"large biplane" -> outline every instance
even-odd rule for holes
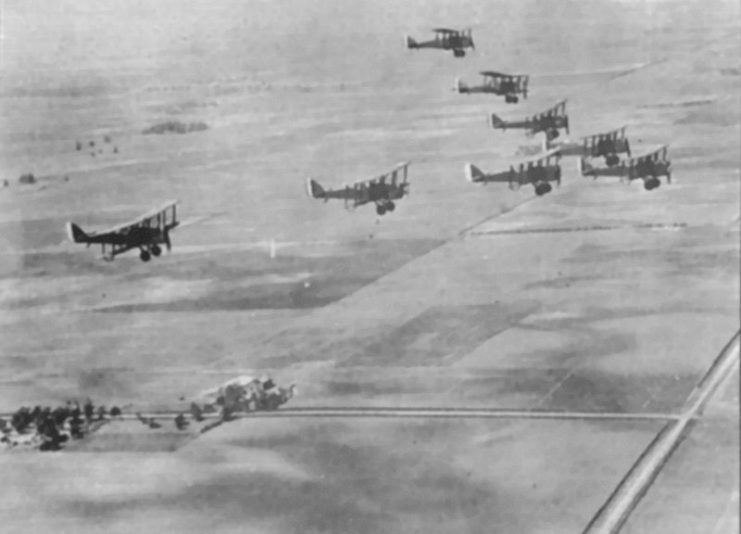
[[[540,132],[545,132],[547,140],[552,140],[558,137],[560,129],[565,129],[568,134],[569,130],[569,120],[566,111],[566,106],[567,100],[562,100],[549,109],[533,116],[520,121],[507,121],[503,120],[495,114],[490,114],[490,123],[492,128],[505,130],[510,129],[527,129],[529,135],[534,135]]]
[[[476,49],[472,36],[471,29],[460,30],[456,30],[444,28],[437,28],[433,30],[435,34],[434,39],[428,41],[418,42],[409,36],[405,36],[406,48],[413,49],[430,48],[435,49],[452,50],[455,57],[464,57],[466,48]]]
[[[138,248],[140,252],[140,259],[145,262],[149,261],[152,256],[159,256],[162,251],[160,245],[165,245],[168,251],[171,249],[170,232],[179,225],[176,210],[177,201],[173,201],[130,222],[119,225],[109,229],[95,232],[85,232],[77,225],[71,222],[67,223],[68,236],[73,243],[101,244],[103,258],[108,261],[112,261],[116,256],[134,248]]]
[[[599,176],[617,176],[622,181],[643,180],[645,190],[651,190],[660,186],[659,176],[667,176],[667,182],[671,184],[671,163],[667,156],[668,146],[663,146],[658,149],[644,155],[627,159],[614,166],[606,167],[593,167],[586,158],[580,158],[579,163],[580,172],[582,176],[591,176],[595,179]]]
[[[631,154],[630,145],[625,133],[626,126],[604,133],[581,138],[581,140],[573,142],[567,140],[558,142],[554,142],[546,140],[544,145],[546,150],[558,149],[562,156],[575,156],[587,158],[592,158],[603,157],[607,166],[610,167],[617,165],[620,161],[619,154],[626,153],[629,158]]]
[[[399,200],[409,193],[408,172],[409,162],[405,162],[398,165],[391,171],[376,178],[359,182],[334,190],[323,188],[319,183],[312,179],[307,179],[307,191],[310,197],[327,201],[332,198],[344,199],[346,208],[351,209],[369,203],[375,203],[377,214],[382,215],[395,209],[394,200]]]
[[[556,182],[559,186],[561,181],[560,154],[556,151],[552,151],[537,158],[523,162],[516,166],[510,166],[509,170],[496,173],[487,174],[474,165],[469,163],[465,167],[465,174],[468,181],[474,183],[507,183],[512,190],[517,189],[523,185],[532,184],[536,195],[541,196],[549,193],[552,189],[550,182]]]
[[[473,86],[469,86],[457,79],[456,80],[456,88],[458,92],[463,94],[482,93],[488,93],[506,97],[504,102],[511,103],[517,103],[519,99],[517,95],[520,94],[527,100],[529,76],[525,75],[514,75],[506,74],[494,71],[481,71],[483,81],[481,85]]]

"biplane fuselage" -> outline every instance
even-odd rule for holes
[[[657,150],[641,156],[627,159],[614,166],[604,167],[595,167],[585,158],[579,158],[579,168],[582,176],[591,176],[595,179],[600,176],[606,176],[619,177],[621,181],[643,180],[645,190],[651,190],[660,186],[660,176],[667,176],[667,182],[671,184],[671,162],[667,156],[668,146],[663,146]]]
[[[466,164],[465,169],[466,178],[469,182],[486,184],[491,183],[507,183],[511,189],[516,189],[523,185],[532,184],[536,195],[541,196],[548,193],[552,190],[550,182],[555,182],[560,185],[561,179],[561,168],[559,163],[560,155],[554,151],[537,159],[510,166],[508,170],[497,173],[485,173],[473,164]]]
[[[493,94],[499,96],[504,96],[507,103],[517,103],[519,99],[517,95],[522,95],[526,100],[528,87],[529,77],[525,75],[510,75],[489,71],[485,71],[481,73],[483,77],[483,83],[479,85],[470,86],[456,79],[456,90],[462,94]]]
[[[337,189],[326,189],[313,179],[307,180],[307,192],[311,198],[326,200],[333,199],[343,199],[347,208],[353,208],[370,203],[375,203],[378,215],[382,215],[395,209],[395,200],[401,199],[409,193],[408,172],[409,162],[397,166],[390,172],[375,179],[359,182]]]
[[[571,141],[553,142],[546,141],[544,145],[546,150],[558,150],[562,156],[575,156],[583,158],[594,158],[603,157],[607,166],[613,166],[619,164],[619,154],[624,154],[631,155],[630,144],[625,134],[626,127],[625,127],[602,134],[598,134],[582,138],[580,141],[570,142]]]
[[[164,245],[169,250],[171,246],[169,232],[178,226],[176,210],[176,202],[171,202],[160,208],[143,216],[133,222],[123,224],[107,230],[96,232],[85,232],[77,225],[71,222],[67,223],[67,229],[70,240],[75,243],[94,244],[101,245],[103,258],[110,261],[118,255],[135,248],[140,249],[140,259],[146,262],[153,256],[159,256],[162,250],[160,245]]]
[[[425,48],[432,49],[452,50],[455,57],[465,57],[465,49],[470,48],[475,48],[470,29],[460,31],[447,29],[435,29],[435,38],[431,40],[419,42],[409,36],[405,36],[405,42],[408,49],[421,49]]]
[[[545,132],[547,140],[553,140],[559,136],[559,130],[565,130],[568,134],[569,130],[569,120],[566,111],[566,100],[560,102],[550,109],[546,111],[520,121],[506,121],[502,119],[495,114],[490,114],[490,123],[492,128],[505,130],[510,129],[523,129],[528,130],[528,135],[534,135],[540,132]]]

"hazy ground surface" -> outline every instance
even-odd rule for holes
[[[675,413],[739,325],[739,8],[735,2],[479,2],[207,1],[4,1],[0,63],[0,178],[10,181],[0,198],[0,411],[88,396],[134,409],[175,409],[187,397],[239,374],[269,372],[280,382],[298,382],[299,395],[290,406],[455,406],[602,412]],[[106,427],[85,447],[59,454],[1,455],[0,525],[29,532],[580,532],[662,426],[660,421],[381,420],[259,419],[229,424],[195,440],[126,423]],[[568,97],[573,138],[626,125],[635,153],[669,143],[674,182],[649,193],[640,185],[579,178],[574,159],[563,159],[564,184],[547,197],[534,198],[532,188],[474,187],[463,179],[464,162],[499,171],[542,142],[519,133],[488,130],[486,113],[516,119],[542,110]],[[626,525],[625,532],[733,532],[738,526],[738,372],[718,392]],[[96,229],[124,221],[176,197],[181,219],[196,222],[173,233],[173,253],[144,265],[133,252],[107,264],[97,251],[65,242],[65,221]],[[369,206],[352,212],[305,197],[307,176],[332,186],[370,177],[410,160],[411,196],[380,220]],[[452,93],[455,76],[472,82],[483,69],[531,73],[531,95],[516,107],[487,96]],[[421,38],[440,25],[473,28],[477,51],[458,61],[448,53],[404,50],[403,33]],[[207,124],[209,129],[184,135],[142,135],[143,130],[168,121]],[[21,186],[16,179],[30,171],[39,183]]]

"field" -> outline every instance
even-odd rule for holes
[[[156,433],[130,421],[108,424],[87,442],[60,453],[0,453],[0,530],[35,532],[429,532],[585,533],[632,468],[673,423],[690,413],[690,425],[620,525],[622,533],[738,532],[739,468],[738,357],[697,412],[689,410],[716,358],[739,329],[740,100],[739,7],[735,2],[611,1],[545,3],[536,1],[298,2],[155,2],[53,2],[6,0],[2,14],[2,83],[0,87],[0,199],[0,412],[86,397],[136,410],[180,410],[196,394],[239,374],[270,374],[280,383],[297,383],[299,393],[284,409],[478,409],[502,412],[489,417],[278,416],[241,419],[204,434],[178,433],[169,420]],[[635,154],[669,143],[673,182],[649,193],[637,182],[581,178],[574,158],[563,158],[564,182],[549,195],[536,198],[531,187],[477,186],[464,181],[465,162],[496,172],[537,149],[542,139],[488,128],[487,112],[514,119],[538,112],[567,97],[573,138],[626,125]],[[170,199],[179,199],[179,217],[190,224],[173,232],[173,251],[145,264],[132,252],[109,262],[65,239],[66,220],[94,230],[130,219]],[[410,160],[411,195],[383,218],[367,206],[348,213],[340,203],[308,199],[303,185],[309,176],[330,187],[371,177]],[[531,95],[515,107],[491,96],[454,94],[454,78],[472,80],[485,69],[531,73]],[[404,50],[402,34],[421,36],[438,25],[473,28],[477,50],[458,60],[448,52]],[[185,133],[143,134],[149,128],[175,123],[203,125]],[[36,184],[18,183],[23,173],[34,173]]]

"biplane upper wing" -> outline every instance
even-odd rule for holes
[[[597,157],[612,154],[628,153],[629,157],[631,153],[629,141],[626,136],[627,125],[601,134],[592,135],[582,138],[585,156]]]
[[[165,224],[173,228],[178,225],[175,208],[177,204],[177,200],[171,200],[137,218],[127,222],[119,224],[113,227],[106,229],[89,233],[88,236],[103,237],[109,235],[119,234],[138,227],[149,227],[156,228],[161,224]],[[172,217],[168,219],[168,214],[172,209]]]
[[[432,31],[436,33],[451,35],[456,35],[460,33],[460,31],[458,30],[446,28],[433,28]]]
[[[533,122],[538,122],[545,118],[550,117],[566,117],[566,108],[567,100],[560,101],[550,108],[540,113],[534,115],[529,119]]]
[[[515,77],[518,75],[511,75],[496,71],[480,71],[480,74],[485,77],[500,78]]]

